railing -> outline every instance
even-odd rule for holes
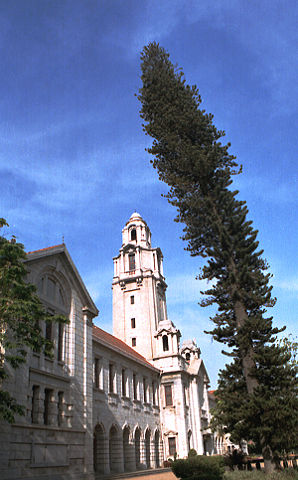
[[[258,470],[262,470],[264,467],[264,461],[263,457],[251,457],[247,456],[249,457],[245,457],[244,461],[238,467],[240,469],[247,470],[251,470],[255,469]],[[278,460],[278,466],[280,469],[293,468],[298,468],[298,455],[294,454],[290,455],[286,456],[288,457],[283,457]],[[237,465],[233,465],[236,467],[238,466]]]

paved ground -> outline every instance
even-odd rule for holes
[[[173,473],[168,471],[169,472],[158,473],[146,474],[141,476],[129,477],[122,477],[121,480],[131,480],[177,480],[177,478]]]

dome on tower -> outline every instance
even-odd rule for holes
[[[131,215],[130,220],[136,219],[140,219],[143,220],[141,216],[138,212],[135,212]]]

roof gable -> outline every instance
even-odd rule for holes
[[[98,315],[98,310],[91,297],[76,267],[64,243],[59,245],[53,246],[41,249],[34,251],[28,252],[25,261],[27,263],[33,262],[55,256],[63,257],[67,264],[80,291],[86,307],[92,313],[94,317]]]

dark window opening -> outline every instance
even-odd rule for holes
[[[100,366],[100,362],[98,358],[95,358],[94,365],[94,383],[96,388],[99,388],[99,382]]]
[[[172,385],[166,385],[164,386],[165,398],[165,405],[168,406],[172,406],[173,404],[172,387]]]
[[[135,303],[135,300],[133,294],[130,298],[130,303],[133,304]]]
[[[144,403],[147,403],[147,389],[146,380],[147,379],[143,378],[143,383],[144,399]]]
[[[114,393],[114,366],[113,364],[109,364],[109,393]]]
[[[190,354],[188,351],[186,354],[186,359],[189,363],[190,359]]]
[[[122,369],[122,396],[125,397],[126,397],[126,373],[125,369]]]
[[[58,416],[57,418],[58,422],[58,426],[61,426],[63,422],[63,410],[64,396],[64,392],[60,391],[58,393]]]
[[[50,423],[50,407],[53,390],[49,389],[45,389],[44,394],[45,394],[44,399],[44,423],[45,425],[49,425]]]
[[[152,401],[153,405],[156,405],[156,394],[155,387],[155,383],[156,382],[152,381]]]
[[[131,318],[131,328],[135,328],[136,326],[135,318]]]
[[[133,399],[136,400],[137,400],[137,385],[136,374],[133,374]]]
[[[47,321],[46,324],[45,336],[46,340],[51,341],[52,339],[52,323],[51,321]]]
[[[168,440],[169,450],[169,454],[170,456],[174,456],[177,453],[176,448],[176,438],[174,437],[169,437]]]
[[[132,338],[132,346],[135,347],[136,345],[136,338]]]
[[[38,416],[39,398],[39,393],[40,389],[39,386],[34,385],[32,388],[32,400],[31,419],[32,423],[38,423]]]
[[[58,361],[62,361],[63,359],[63,345],[64,329],[64,325],[61,323],[59,323],[58,326],[58,343],[57,347],[58,347],[57,351],[57,355]]]
[[[162,337],[163,345],[163,351],[167,351],[169,350],[168,339],[167,335],[165,335]]]
[[[131,239],[132,241],[137,240],[137,238],[136,229],[132,229],[131,232]]]
[[[135,270],[135,254],[129,254],[128,258],[129,260],[129,269],[130,271]]]

